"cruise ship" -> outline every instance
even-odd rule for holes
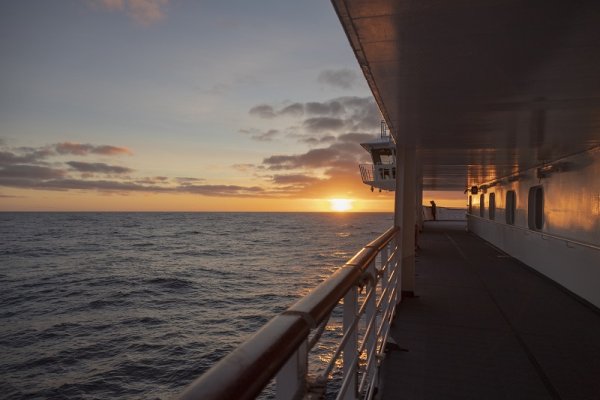
[[[600,1],[429,0],[332,0],[332,4],[388,128],[378,140],[363,145],[372,154],[373,164],[360,166],[362,180],[373,190],[395,191],[394,226],[366,246],[309,294],[273,320],[183,391],[181,399],[243,399],[259,397],[266,386],[277,399],[326,398],[349,399],[600,399],[600,103]],[[423,216],[423,191],[458,191],[465,195],[466,221],[433,221]],[[311,352],[326,330],[333,310],[341,310],[343,335],[326,364],[315,367]]]

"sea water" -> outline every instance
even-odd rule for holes
[[[101,399],[170,398],[180,393],[188,384],[267,322],[325,279],[357,251],[392,225],[392,214],[352,213],[0,213],[0,397],[8,399]]]

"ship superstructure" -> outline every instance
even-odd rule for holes
[[[372,164],[360,164],[359,167],[363,183],[370,186],[372,191],[376,188],[380,190],[392,191],[395,189],[396,173],[396,146],[392,136],[388,133],[385,121],[381,121],[381,133],[379,137],[367,142],[361,143],[361,145],[370,155],[372,160]]]
[[[564,2],[467,1],[459,4],[425,1],[414,3],[389,0],[332,0],[359,63],[377,101],[395,143],[400,189],[396,203],[397,225],[414,226],[416,199],[423,190],[465,192],[468,226],[470,230],[595,306],[600,307],[600,98],[600,58],[590,55],[600,53],[600,4],[594,1]],[[404,290],[412,290],[407,279]]]

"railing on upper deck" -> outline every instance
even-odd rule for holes
[[[275,394],[277,399],[297,399],[309,393],[320,396],[331,386],[331,378],[334,371],[341,364],[342,376],[340,386],[335,388],[338,399],[372,398],[378,381],[378,368],[382,359],[395,309],[400,300],[401,290],[400,251],[399,228],[392,228],[366,246],[313,291],[282,313],[274,318],[248,340],[219,362],[190,385],[180,398],[185,400],[236,399],[255,399],[275,376]],[[342,322],[343,333],[330,359],[318,369],[310,363],[309,353],[319,341],[327,327],[333,310],[341,301],[343,312]]]
[[[363,183],[370,184],[381,181],[395,181],[396,177],[396,168],[395,164],[360,164],[359,167]]]

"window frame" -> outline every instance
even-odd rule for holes
[[[480,204],[479,213],[480,217],[484,218],[485,216],[485,195],[483,192],[480,196]]]
[[[530,187],[528,195],[528,225],[529,229],[539,231],[543,229],[545,223],[544,214],[544,205],[545,203],[543,185],[537,185]]]
[[[491,220],[495,220],[496,203],[495,200],[495,193],[490,193],[488,197],[488,218]]]
[[[505,220],[506,224],[511,225],[515,225],[516,196],[516,192],[513,190],[507,190],[505,197]]]

